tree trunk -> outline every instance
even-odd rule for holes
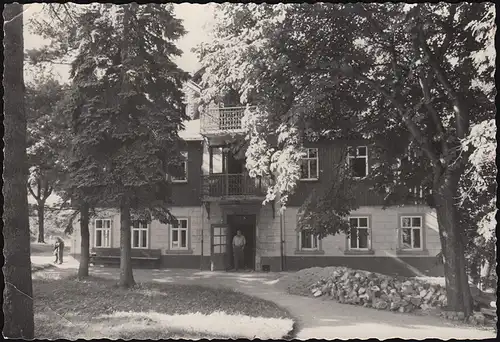
[[[473,306],[466,268],[464,232],[458,218],[458,213],[456,200],[458,197],[458,182],[460,175],[458,172],[444,174],[439,181],[435,183],[433,192],[435,198],[440,240],[442,245],[447,295],[447,309],[452,311],[464,312],[467,317],[472,313]]]
[[[135,285],[132,268],[131,249],[131,230],[130,207],[129,199],[125,198],[122,202],[120,206],[120,216],[121,220],[120,225],[120,247],[121,251],[120,256],[120,279],[119,283],[120,287],[127,288]]]
[[[14,3],[5,5],[4,12],[4,87],[4,181],[3,193],[4,199],[3,229],[4,241],[4,264],[3,268],[5,284],[3,299],[4,324],[3,331],[4,337],[19,339],[34,339],[33,295],[31,271],[30,250],[30,237],[27,186],[28,171],[26,153],[26,140],[27,124],[24,103],[24,93],[23,62],[24,56],[23,33],[23,8],[21,4]]]
[[[78,278],[81,279],[85,278],[89,276],[90,239],[89,228],[89,208],[88,203],[84,202],[80,207],[80,225],[81,243],[81,247],[80,260],[78,272]]]
[[[44,218],[45,200],[38,200],[37,203],[38,224],[38,242],[41,243],[45,243],[44,238]]]

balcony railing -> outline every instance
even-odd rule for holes
[[[228,198],[263,197],[265,196],[263,189],[262,183],[260,178],[252,178],[247,174],[226,174],[221,173],[217,174],[212,174],[203,176],[203,194],[205,198]]]
[[[243,130],[242,120],[246,107],[222,107],[218,108],[209,108],[200,114],[201,122],[201,131],[204,133],[242,132]]]

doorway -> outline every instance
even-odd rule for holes
[[[244,251],[243,269],[255,270],[256,241],[256,215],[227,215],[228,231],[228,237],[231,241],[228,245],[228,256],[229,254],[228,263],[229,269],[234,269],[234,263],[232,247],[232,239],[239,229],[244,237],[245,236],[246,243]]]
[[[230,174],[241,174],[244,172],[245,164],[245,160],[243,159],[239,159],[231,152],[233,151],[229,151],[225,154],[227,166],[227,173]]]
[[[238,159],[231,149],[228,148],[224,155],[225,163],[227,172],[226,181],[226,195],[231,196],[236,196],[244,194],[244,180],[243,175],[245,167],[245,159]]]

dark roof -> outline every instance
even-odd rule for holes
[[[205,67],[202,67],[193,73],[193,74],[191,78],[191,81],[197,84],[199,84],[201,82],[201,78],[205,70]]]

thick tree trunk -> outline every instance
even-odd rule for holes
[[[24,90],[23,67],[24,52],[23,39],[23,5],[15,3],[5,5],[3,14],[4,18],[4,104],[4,184],[3,188],[4,204],[3,222],[4,250],[4,264],[3,268],[5,284],[3,299],[4,324],[3,331],[3,337],[21,339],[34,339],[33,295],[31,271],[29,218],[27,195],[27,183],[28,171],[26,153],[26,138],[27,124],[24,103]]]
[[[466,269],[464,232],[458,218],[457,201],[459,173],[445,175],[435,184],[433,193],[435,198],[440,240],[442,245],[446,283],[447,297],[447,309],[453,311],[464,312],[466,316],[471,315],[473,306]]]
[[[119,283],[120,287],[128,288],[135,285],[133,274],[132,266],[131,251],[131,230],[130,207],[129,199],[125,198],[122,202],[120,209],[121,226],[120,227],[120,247],[121,251],[120,256],[120,279]]]
[[[81,247],[80,260],[78,272],[78,278],[81,279],[85,278],[89,276],[90,239],[89,228],[89,208],[88,204],[84,202],[80,207],[80,225],[81,243]]]
[[[44,238],[45,234],[44,233],[44,216],[45,204],[45,200],[38,200],[37,203],[38,224],[38,242],[41,243],[45,243]]]

